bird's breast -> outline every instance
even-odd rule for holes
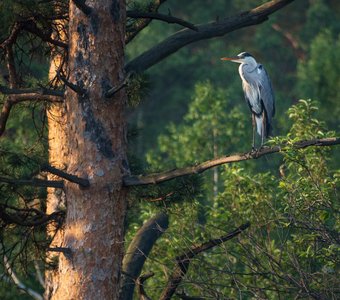
[[[247,81],[243,80],[242,79],[242,83],[245,96],[247,100],[252,111],[256,114],[261,114],[263,109],[260,97],[260,93],[259,88],[258,86],[247,83]]]

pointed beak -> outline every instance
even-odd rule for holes
[[[237,56],[233,57],[224,57],[220,59],[224,61],[241,62],[240,58]]]

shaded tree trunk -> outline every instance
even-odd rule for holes
[[[69,253],[58,253],[58,268],[47,273],[47,280],[45,298],[54,299],[118,299],[121,263],[124,249],[124,222],[126,211],[126,192],[122,187],[122,178],[128,171],[126,156],[126,129],[124,111],[126,96],[123,88],[110,99],[105,98],[104,94],[110,88],[119,84],[124,77],[125,0],[101,0],[85,2],[92,9],[88,16],[70,1],[69,16],[69,42],[67,72],[69,82],[79,87],[82,92],[76,92],[68,88],[66,92],[64,106],[54,107],[49,110],[49,155],[51,164],[79,177],[88,178],[90,182],[90,188],[81,188],[74,183],[66,182],[63,193],[49,191],[48,212],[58,209],[59,204],[64,202],[68,210],[63,228],[56,236],[51,247],[65,247]]]

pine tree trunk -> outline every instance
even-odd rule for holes
[[[50,162],[55,166],[65,169],[68,173],[90,179],[90,188],[81,188],[75,184],[66,182],[64,192],[49,192],[48,211],[53,211],[64,200],[67,212],[64,226],[50,247],[63,247],[71,250],[71,255],[59,253],[57,270],[47,272],[47,280],[45,297],[51,299],[118,299],[121,263],[124,249],[123,239],[124,235],[124,222],[126,211],[126,192],[122,187],[122,178],[128,171],[126,156],[126,129],[124,111],[126,100],[125,90],[121,90],[110,99],[106,98],[104,94],[111,87],[116,86],[124,79],[125,0],[94,0],[85,2],[92,10],[90,15],[86,15],[70,1],[68,38],[69,38],[68,64],[66,68],[69,74],[69,82],[78,86],[83,92],[76,92],[67,87],[64,107],[55,107],[49,110],[49,138]]]

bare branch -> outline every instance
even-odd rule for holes
[[[144,274],[138,277],[137,282],[136,280],[138,295],[140,300],[150,300],[152,299],[148,297],[144,289],[144,285],[143,285],[146,280],[151,277],[155,275],[154,274],[153,272],[149,272],[151,273]]]
[[[167,15],[154,12],[147,12],[137,11],[133,10],[135,11],[127,11],[127,17],[134,18],[154,19],[160,20],[169,23],[173,23],[178,24],[184,27],[186,27],[192,30],[197,31],[198,31],[198,28],[194,25],[193,24],[176,17],[170,16],[172,15]]]
[[[85,4],[86,0],[73,0],[73,2],[79,10],[80,10],[86,15],[90,15],[92,11],[92,8]]]
[[[203,172],[211,168],[224,164],[254,159],[257,159],[263,156],[279,152],[283,152],[287,150],[286,146],[275,146],[273,147],[268,147],[262,148],[258,151],[254,152],[249,152],[241,154],[236,154],[228,156],[225,156],[207,161],[194,166],[191,166],[172,170],[159,173],[152,174],[144,176],[128,176],[124,177],[124,186],[134,186],[141,185],[156,184],[170,180],[179,177],[192,174],[198,174]],[[334,137],[335,138],[330,138],[307,140],[297,142],[292,146],[296,149],[300,149],[312,146],[329,146],[336,145],[340,144],[340,138]]]
[[[43,276],[38,262],[35,259],[34,264],[34,265],[36,272],[37,278],[39,282],[42,287],[45,287],[45,283],[44,278]]]
[[[138,231],[131,242],[127,250],[123,260],[122,267],[123,278],[122,279],[122,288],[120,294],[120,299],[129,300],[133,299],[133,293],[135,285],[135,282],[139,276],[143,267],[145,261],[153,246],[159,238],[168,227],[168,216],[164,213],[159,213],[159,214],[147,221]]]
[[[227,18],[217,22],[212,22],[205,24],[197,25],[198,30],[197,32],[187,29],[181,30],[174,34],[139,56],[128,63],[125,68],[127,72],[134,71],[138,73],[146,70],[159,62],[168,56],[185,46],[191,43],[224,35],[235,30],[245,27],[261,23],[268,19],[268,16],[292,2],[295,0],[272,0],[249,11],[241,13],[235,16]]]
[[[6,255],[4,255],[4,264],[7,274],[10,276],[12,280],[19,289],[22,290],[32,297],[37,300],[43,300],[43,299],[42,295],[41,295],[32,289],[23,284],[19,279],[13,270],[10,264]]]
[[[47,187],[58,188],[63,189],[64,187],[64,183],[65,182],[61,181],[43,180],[35,178],[26,180],[27,179],[14,179],[1,176],[0,177],[0,182],[19,186],[22,185],[37,187]]]
[[[169,279],[166,287],[163,291],[161,297],[160,295],[160,300],[167,300],[171,299],[172,295],[175,293],[178,286],[187,272],[189,267],[190,261],[195,256],[231,239],[238,235],[243,231],[247,229],[250,225],[249,222],[242,225],[233,231],[227,234],[216,239],[209,240],[209,241],[197,246],[193,246],[190,250],[176,258],[176,265]]]
[[[71,174],[69,174],[63,171],[49,165],[46,164],[41,166],[41,171],[46,171],[52,174],[56,175],[69,181],[77,184],[84,188],[89,187],[90,185],[90,183],[88,179],[82,178],[79,177]]]

